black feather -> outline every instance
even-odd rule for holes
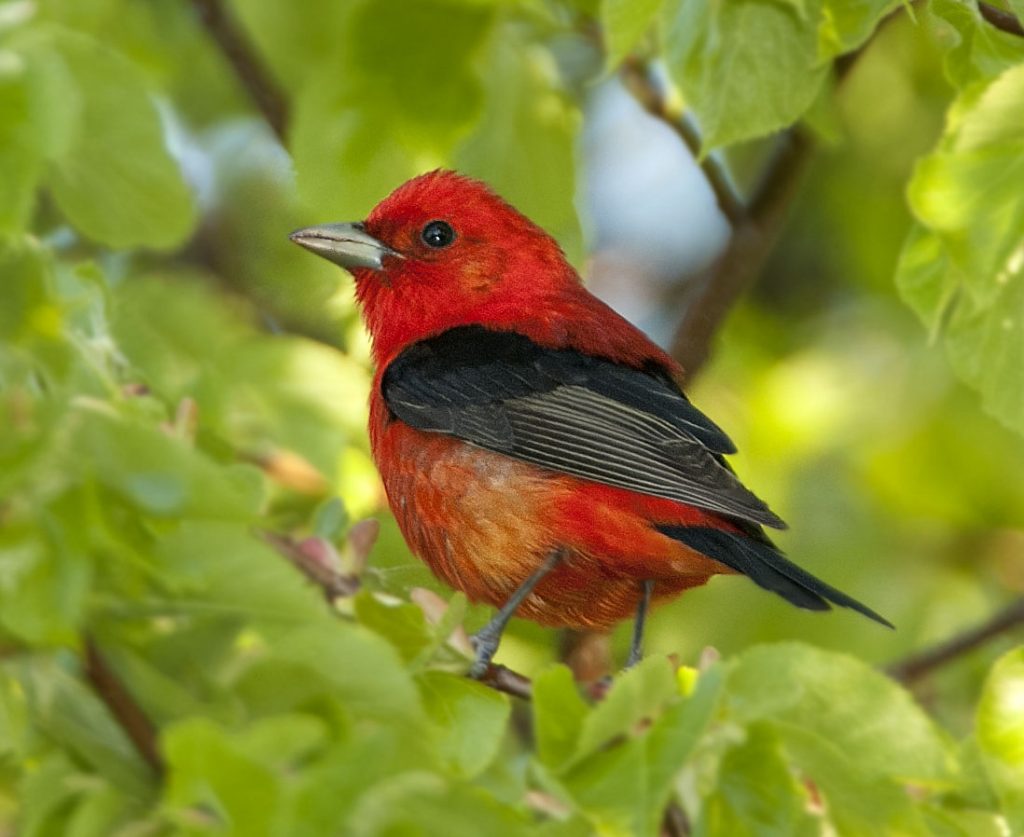
[[[550,470],[651,495],[673,499],[753,523],[783,528],[783,522],[738,481],[722,457],[736,448],[722,430],[693,406],[666,372],[653,364],[641,370],[569,349],[554,350],[541,347],[522,334],[465,325],[411,345],[386,368],[380,387],[393,417],[421,430],[444,433]]]
[[[830,603],[855,610],[875,621],[892,628],[890,622],[868,607],[824,582],[785,558],[760,530],[753,532],[753,536],[706,527],[691,527],[672,525],[658,525],[658,531],[694,550],[746,575],[763,588],[776,593],[798,607],[813,610],[830,610]]]

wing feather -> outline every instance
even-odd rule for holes
[[[734,476],[721,455],[736,450],[726,434],[692,405],[664,371],[636,369],[572,350],[551,350],[537,345],[522,335],[467,325],[413,345],[392,362],[382,378],[382,394],[393,416],[421,430],[444,433],[550,470],[646,494],[671,499],[755,523],[782,528],[784,523]]]

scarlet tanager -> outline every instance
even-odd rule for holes
[[[370,444],[393,512],[409,546],[447,584],[500,609],[474,639],[478,657],[470,673],[484,674],[513,613],[549,626],[604,629],[635,613],[637,620],[629,663],[639,660],[644,617],[651,600],[666,600],[721,573],[740,573],[799,607],[821,611],[840,604],[887,625],[880,615],[785,559],[761,528],[786,525],[735,476],[723,457],[736,449],[724,432],[691,404],[678,385],[680,365],[590,292],[549,235],[479,182],[449,171],[436,171],[407,181],[373,209],[364,223],[325,224],[296,231],[291,240],[352,272],[375,363],[369,422]]]

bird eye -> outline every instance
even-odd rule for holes
[[[421,238],[424,243],[431,248],[440,249],[448,246],[455,240],[455,233],[451,226],[443,221],[436,220],[428,223],[423,229],[421,233]]]

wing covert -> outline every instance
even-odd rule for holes
[[[464,325],[413,345],[390,364],[381,381],[382,395],[393,416],[420,430],[444,433],[553,471],[680,502],[756,523],[781,528],[785,525],[765,504],[741,484],[721,457],[736,450],[724,432],[693,406],[663,370],[639,370],[569,349],[548,350],[523,335]]]

